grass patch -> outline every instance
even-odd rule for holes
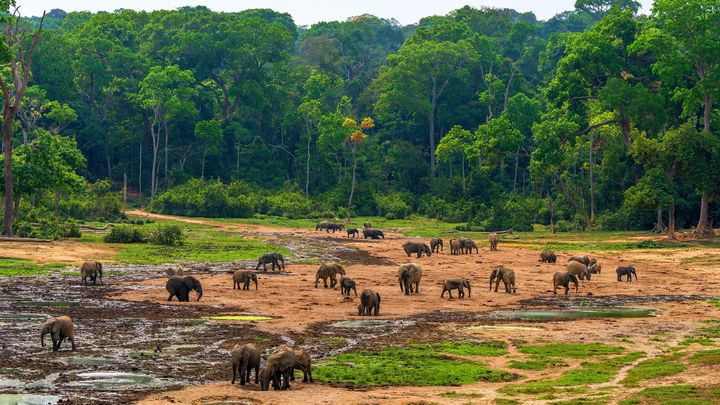
[[[582,397],[584,398],[579,398],[570,400],[560,401],[551,402],[551,404],[556,405],[604,405],[610,403],[609,399],[603,398],[588,398]]]
[[[648,388],[634,395],[633,398],[621,402],[622,405],[626,405],[642,403],[649,404],[678,405],[709,405],[718,403],[720,399],[720,391],[717,387],[713,388],[699,388],[689,385],[673,385],[671,386],[665,386]],[[638,397],[642,398],[642,402],[638,400]]]
[[[414,344],[410,347],[421,349],[431,349],[440,352],[464,356],[501,356],[507,354],[507,343],[502,341],[487,340],[489,341],[473,342],[445,342],[430,344]]]
[[[625,386],[632,387],[637,387],[639,382],[677,374],[687,369],[686,366],[680,362],[683,356],[680,352],[672,355],[661,356],[643,361],[639,363],[629,371],[627,376],[622,382]]]
[[[211,316],[207,318],[218,321],[259,321],[272,320],[272,317],[257,315],[220,315],[218,316]]]
[[[429,348],[409,347],[411,348],[387,348],[376,352],[362,351],[341,354],[319,362],[314,368],[313,373],[315,378],[319,381],[331,383],[346,383],[367,386],[390,385],[434,386],[460,385],[473,383],[479,381],[499,382],[512,380],[516,377],[508,372],[491,370],[484,365],[474,361],[451,359]]]
[[[446,392],[442,392],[437,395],[449,398],[480,398],[484,396],[485,395],[481,393],[471,392],[463,392],[450,391]]]
[[[514,369],[529,370],[543,370],[552,367],[561,367],[569,365],[563,361],[558,359],[551,358],[534,357],[528,360],[512,360],[508,363],[510,367]]]
[[[541,357],[547,356],[552,357],[586,358],[601,355],[613,355],[622,353],[624,349],[618,346],[612,346],[601,343],[552,343],[541,345],[527,345],[518,347],[518,351],[525,354]]]
[[[720,349],[713,350],[707,350],[696,352],[692,357],[690,361],[694,364],[706,365],[710,366],[720,364]]]
[[[518,403],[518,401],[512,399],[502,398],[496,398],[495,400],[495,404],[498,405],[517,405]]]
[[[625,365],[642,357],[645,354],[641,352],[635,352],[629,354],[604,360],[597,362],[583,362],[580,369],[569,370],[565,372],[557,379],[532,381],[524,383],[507,385],[498,389],[499,392],[512,396],[523,394],[530,394],[528,395],[553,393],[559,390],[566,393],[582,393],[587,391],[586,385],[593,384],[603,383],[611,380],[616,373]]]
[[[714,305],[715,307],[720,308],[720,298],[714,298],[709,300],[710,304]]]
[[[4,258],[0,258],[0,277],[17,276],[33,276],[45,274],[55,271],[61,270],[67,267],[67,264],[56,263],[46,264],[37,264],[28,259]]]

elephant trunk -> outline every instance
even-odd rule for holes
[[[45,348],[44,337],[46,333],[47,332],[43,331],[41,333],[41,346]]]
[[[471,288],[469,284],[467,284],[468,294],[468,298],[472,297],[471,296]]]
[[[490,277],[489,288],[490,288],[489,291],[492,291],[492,285],[495,277],[494,276],[494,275]]]
[[[200,300],[203,295],[203,291],[201,287],[200,287],[196,289],[197,293],[197,300],[195,301],[200,301]]]
[[[254,280],[255,287],[256,285],[256,290],[258,290],[258,282],[256,277]]]

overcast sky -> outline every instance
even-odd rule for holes
[[[545,20],[560,12],[573,9],[575,0],[412,0],[365,0],[361,1],[343,0],[238,0],[234,1],[228,0],[103,0],[91,2],[84,0],[16,0],[21,7],[21,14],[26,16],[37,15],[55,8],[59,8],[68,11],[112,11],[119,8],[139,10],[174,9],[182,6],[202,4],[215,11],[237,11],[254,8],[270,8],[278,11],[291,13],[297,25],[310,25],[319,21],[344,20],[349,17],[367,13],[384,18],[394,18],[404,25],[417,22],[420,18],[431,15],[443,15],[466,4],[478,8],[482,6],[512,8],[520,12],[533,11],[538,19]],[[642,13],[649,13],[653,0],[639,0],[643,6]]]

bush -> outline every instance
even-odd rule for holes
[[[471,219],[477,205],[473,202],[469,200],[459,200],[454,202],[450,202],[438,196],[428,196],[422,198],[418,205],[418,212],[429,217],[453,223],[468,221]]]
[[[62,215],[81,220],[94,220],[105,219],[111,221],[127,218],[122,211],[121,196],[119,192],[113,192],[111,182],[107,180],[102,180],[95,183],[87,185],[84,192],[76,193],[63,197],[60,203],[60,211]]]
[[[609,211],[604,213],[598,217],[598,224],[602,230],[611,231],[648,229],[652,227],[652,217],[653,213],[633,211],[625,208],[614,211]]]
[[[189,179],[186,183],[174,187],[158,196],[150,210],[156,212],[174,215],[216,217],[250,217],[260,208],[262,197],[252,192],[246,183],[239,181],[234,181],[227,185],[218,180]]]
[[[392,192],[394,193],[382,194],[374,194],[373,198],[377,207],[378,214],[385,217],[390,220],[393,219],[404,219],[410,214],[411,208],[412,196],[407,193],[400,193]]]
[[[185,238],[182,228],[178,225],[159,225],[150,235],[149,241],[154,244],[172,246],[179,246],[184,244]]]
[[[518,196],[512,196],[499,202],[489,208],[481,205],[477,215],[470,221],[469,225],[478,227],[486,231],[495,231],[499,230],[512,229],[516,231],[532,231],[532,225],[537,222],[539,214],[545,201],[537,198]]]
[[[308,217],[313,207],[313,202],[308,198],[299,192],[291,191],[283,191],[267,197],[265,200],[266,205],[265,208],[266,209],[265,213],[269,215],[281,216],[285,216],[292,219]]]
[[[107,243],[145,243],[145,236],[143,231],[139,226],[125,225],[117,225],[112,227],[109,234],[104,237],[104,241]]]

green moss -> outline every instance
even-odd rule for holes
[[[543,370],[552,367],[558,367],[567,366],[567,363],[559,359],[551,358],[534,357],[528,360],[512,360],[508,363],[510,367],[515,369],[530,370]]]
[[[576,394],[586,392],[587,390],[586,385],[603,383],[611,380],[623,366],[636,360],[644,355],[641,351],[625,355],[611,358],[597,362],[583,362],[580,369],[569,370],[565,372],[557,379],[532,381],[524,383],[507,385],[499,389],[499,392],[512,396],[522,394],[537,394],[554,393],[560,386],[563,392]]]
[[[601,355],[610,355],[622,353],[624,349],[618,346],[612,346],[601,343],[550,343],[552,344],[534,345],[526,345],[518,347],[518,351],[525,354],[537,356],[565,357],[578,358],[586,358]]]
[[[0,258],[0,277],[17,276],[31,276],[40,275],[64,269],[68,264],[53,263],[49,264],[37,264],[27,259],[5,258]]]
[[[713,305],[718,308],[720,308],[720,298],[714,298],[709,300],[709,302]]]
[[[690,361],[694,364],[705,365],[710,366],[720,364],[720,349],[713,350],[707,350],[696,352],[692,357]]]
[[[720,392],[715,388],[699,388],[689,385],[673,385],[671,386],[665,386],[648,388],[636,394],[644,400],[643,403],[653,404],[674,405],[705,405],[716,404],[720,399]]]
[[[507,354],[507,342],[490,340],[489,341],[473,342],[446,342],[430,344],[415,344],[410,347],[421,349],[432,349],[436,351],[452,354],[468,356],[501,356]]]
[[[677,374],[685,370],[686,366],[680,362],[683,356],[680,352],[672,355],[661,356],[643,361],[639,363],[629,371],[627,376],[622,382],[625,386],[632,387],[638,386],[639,382]]]
[[[347,383],[367,386],[390,385],[439,386],[468,384],[480,381],[500,382],[515,379],[512,374],[502,371],[491,370],[481,363],[449,358],[429,348],[414,348],[389,348],[376,352],[363,351],[341,354],[319,362],[314,368],[313,373],[315,378],[319,381],[334,383]]]
[[[518,403],[518,401],[512,399],[502,398],[496,398],[495,400],[495,404],[500,405],[517,405]]]

